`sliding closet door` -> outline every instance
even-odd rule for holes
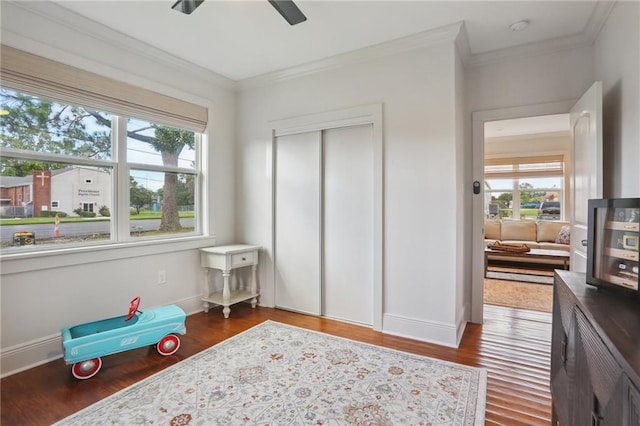
[[[366,324],[373,324],[373,179],[373,125],[362,125],[358,126],[330,129],[323,132],[324,179],[323,210],[324,215],[323,230],[323,315],[334,318]]]
[[[321,233],[320,226],[321,150],[320,131],[282,136],[276,138],[275,197],[275,303],[277,307],[313,314],[320,315],[320,304],[321,278],[320,261]]]

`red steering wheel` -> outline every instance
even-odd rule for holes
[[[138,296],[131,300],[128,314],[125,319],[125,321],[129,321],[134,316],[138,309],[140,302],[140,297]]]

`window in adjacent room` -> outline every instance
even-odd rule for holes
[[[502,218],[542,220],[561,220],[564,216],[563,196],[564,188],[564,161],[561,155],[525,157],[485,159],[485,185],[486,203],[485,209],[489,215],[490,207],[498,211],[497,216],[493,211],[491,215]]]

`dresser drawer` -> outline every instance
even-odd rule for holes
[[[254,251],[250,252],[235,254],[231,255],[231,266],[230,264],[231,269],[243,266],[251,265],[255,263],[255,256],[257,256],[257,252]]]

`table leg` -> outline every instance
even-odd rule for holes
[[[484,254],[484,278],[488,277],[487,276],[488,264],[488,254],[486,251]]]
[[[251,289],[251,291],[252,295],[257,293],[257,266],[255,263],[252,267]],[[253,297],[251,301],[252,308],[255,308],[257,304],[257,297]]]
[[[210,293],[209,286],[210,270],[209,268],[205,268],[206,272],[205,273],[204,285],[203,290],[203,298],[208,298]],[[209,307],[209,302],[205,300],[203,300],[203,308],[205,313],[208,313]]]
[[[223,276],[223,312],[224,318],[228,318],[230,313],[229,303],[230,297],[229,278],[230,280],[230,270],[225,270],[222,272]]]

